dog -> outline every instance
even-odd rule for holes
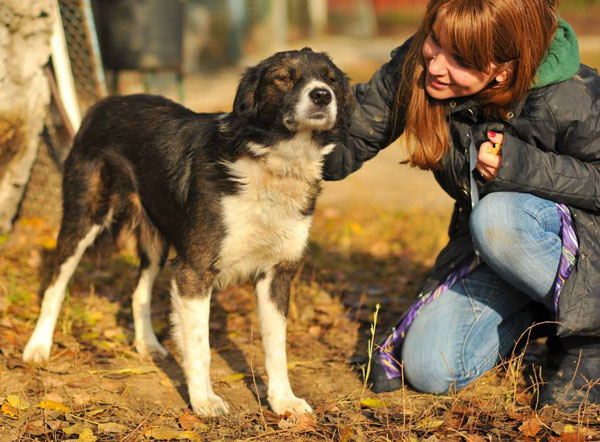
[[[304,253],[318,193],[324,158],[346,134],[354,101],[347,76],[325,54],[306,49],[275,53],[244,73],[234,99],[232,113],[222,114],[196,113],[165,98],[143,94],[106,98],[91,107],[80,127],[64,166],[63,189],[63,216],[57,242],[57,265],[50,284],[44,292],[40,316],[22,355],[25,361],[39,363],[49,360],[53,332],[68,282],[85,251],[102,232],[114,233],[129,225],[137,237],[140,266],[139,280],[132,299],[136,350],[143,355],[166,355],[151,326],[150,309],[152,285],[171,248],[175,251],[171,286],[173,335],[181,354],[193,411],[206,417],[228,413],[228,405],[214,393],[210,382],[209,313],[211,291],[245,280],[254,280],[269,384],[267,397],[274,413],[289,412],[295,415],[312,412],[307,402],[295,396],[289,384],[286,357],[286,321],[291,280]]]

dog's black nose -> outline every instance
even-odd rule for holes
[[[313,102],[315,104],[319,106],[325,106],[330,103],[332,99],[332,95],[330,91],[324,88],[314,88],[309,94],[309,96]]]

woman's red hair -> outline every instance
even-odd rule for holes
[[[394,111],[396,127],[404,126],[404,139],[408,155],[407,163],[423,169],[434,169],[439,167],[441,157],[449,150],[449,137],[445,102],[429,97],[425,90],[425,61],[421,52],[427,36],[433,31],[437,37],[442,36],[442,46],[474,68],[485,73],[492,64],[508,70],[509,74],[507,81],[499,83],[493,80],[486,88],[475,96],[482,105],[487,118],[505,118],[511,106],[525,98],[557,28],[557,5],[555,0],[431,0],[419,29],[412,41],[404,63]]]

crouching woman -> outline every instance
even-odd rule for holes
[[[371,379],[376,392],[399,389],[403,378],[418,391],[440,393],[468,385],[510,354],[520,336],[540,317],[540,309],[556,322],[562,352],[560,369],[544,387],[537,405],[557,403],[574,410],[584,400],[600,404],[600,165],[600,78],[594,70],[579,63],[577,40],[568,24],[558,18],[555,0],[431,0],[417,34],[392,52],[391,60],[382,66],[367,83],[354,86],[357,104],[349,137],[326,158],[324,178],[339,181],[402,135],[410,165],[431,170],[440,186],[456,201],[448,241],[423,285],[418,300],[382,341]]]

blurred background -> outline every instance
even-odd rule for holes
[[[241,70],[278,50],[308,46],[315,50],[327,52],[354,82],[367,81],[379,66],[388,60],[390,51],[415,32],[428,0],[185,0],[95,0],[93,3],[104,64],[109,71],[109,90],[126,93],[144,90],[164,94],[198,111],[230,110]],[[401,155],[398,146],[391,146],[362,170],[342,183],[327,183],[320,205],[346,206],[356,204],[382,206],[387,209],[411,206],[436,207],[444,211],[451,203],[429,174],[398,165]],[[600,68],[600,0],[562,0],[561,13],[574,27],[580,38],[583,62]]]
[[[30,181],[22,187],[27,189],[27,197],[18,207],[22,215],[33,216],[49,204],[60,206],[60,171],[74,131],[87,108],[104,95],[147,92],[165,95],[199,112],[230,111],[239,78],[245,69],[276,51],[310,46],[317,51],[325,51],[356,82],[366,81],[389,57],[389,52],[414,33],[428,0],[25,0],[6,0],[0,8],[30,13],[32,20],[45,20],[53,26],[49,51],[53,63],[43,66],[51,86],[51,113],[44,123],[44,136],[34,163]],[[392,145],[354,175],[339,183],[326,183],[320,203],[321,207],[351,207],[356,205],[395,210],[414,207],[447,212],[451,203],[438,187],[430,174],[399,165],[401,154],[397,145]],[[562,0],[560,8],[561,14],[574,28],[579,38],[582,62],[600,68],[600,0]]]

